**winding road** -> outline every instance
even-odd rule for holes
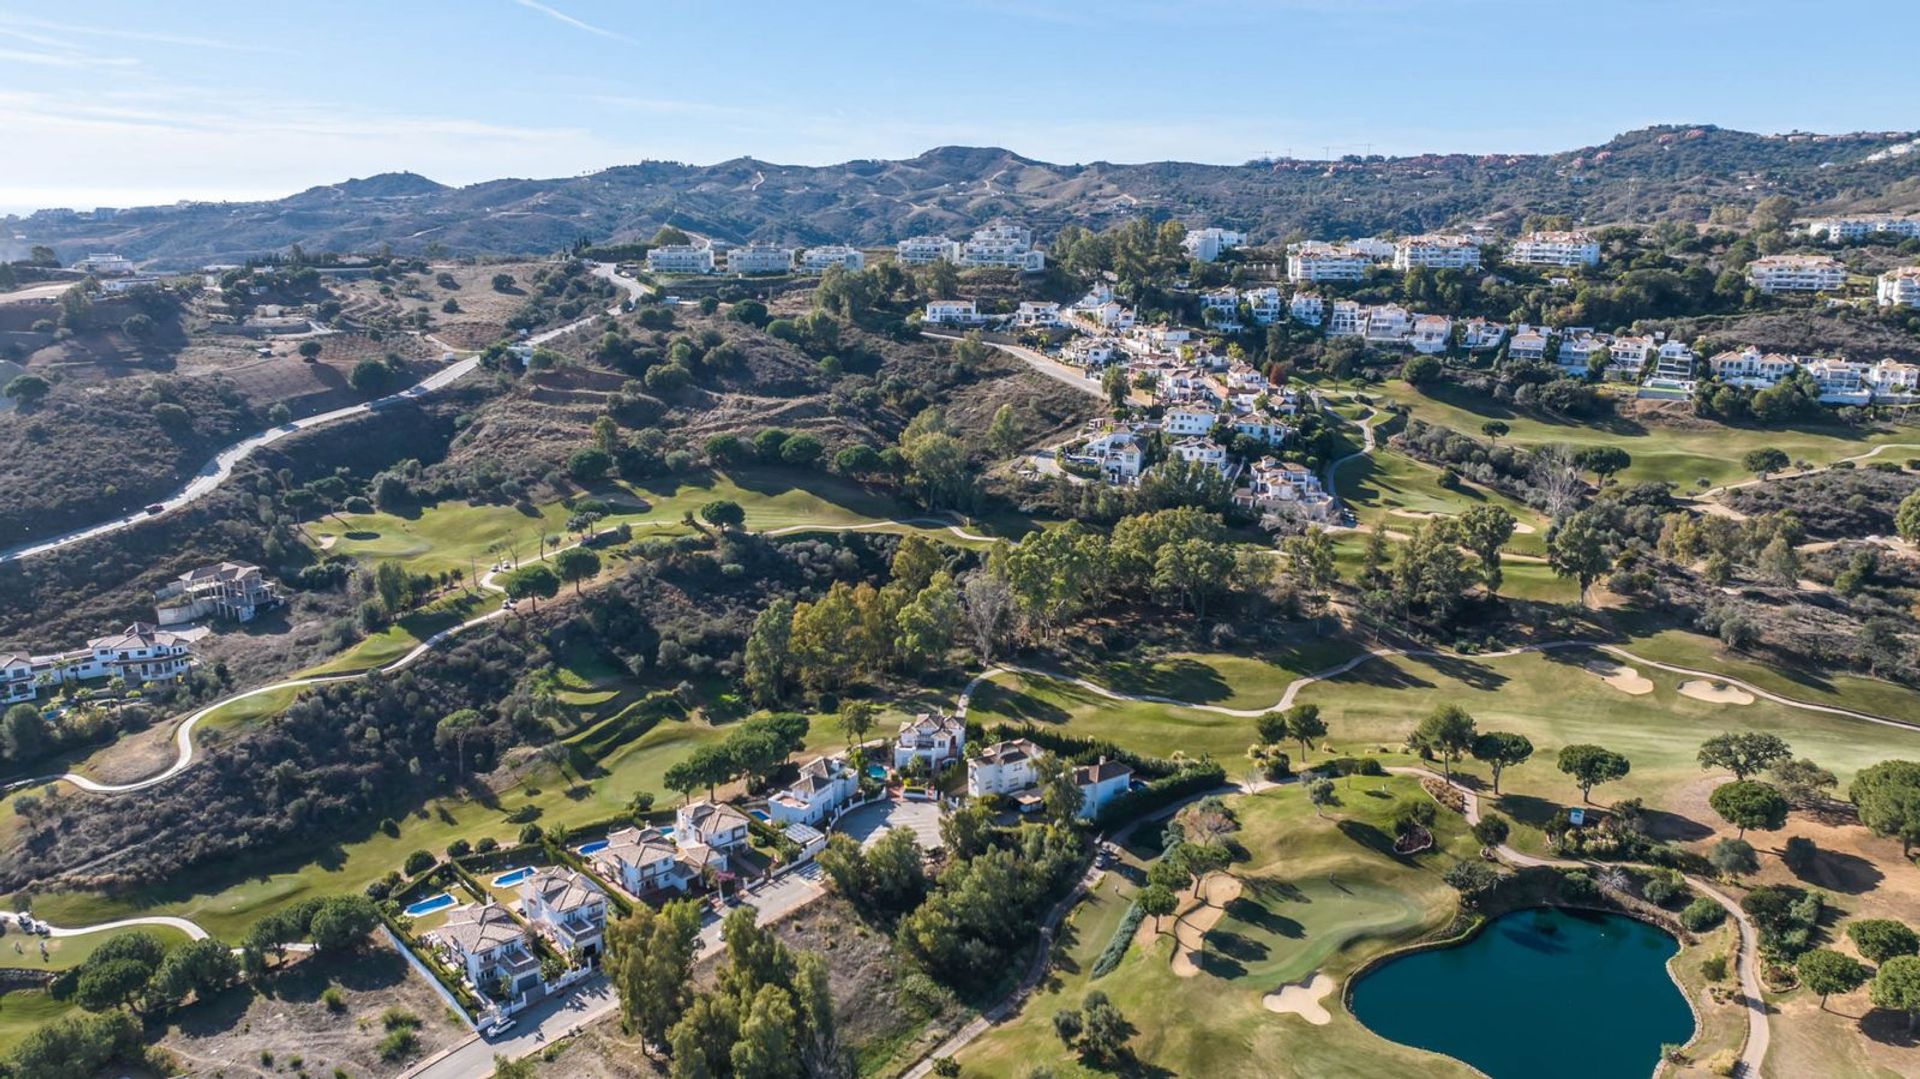
[[[475,355],[446,366],[411,387],[385,397],[299,419],[256,434],[223,449],[180,490],[157,503],[159,512],[138,511],[109,521],[0,551],[0,564],[25,559],[130,528],[162,517],[209,495],[230,477],[235,467],[258,450],[299,433],[431,395],[463,378],[480,365]],[[627,295],[606,312],[617,313],[625,303],[646,294],[648,287],[633,279],[619,275],[610,264],[593,264],[592,273],[624,289]],[[527,344],[542,344],[601,317],[598,312],[526,339]]]

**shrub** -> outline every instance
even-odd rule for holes
[[[404,872],[410,876],[416,875],[433,866],[437,860],[430,852],[423,850],[416,850],[408,855],[403,865]]]
[[[1696,899],[1681,911],[1679,917],[1682,924],[1688,929],[1695,932],[1703,932],[1718,926],[1726,916],[1725,908],[1713,899],[1702,897]]]
[[[498,840],[490,836],[483,838],[476,843],[474,850],[478,853],[489,853],[497,849],[500,846]]]
[[[1598,890],[1590,875],[1585,870],[1570,870],[1563,873],[1560,883],[1560,892],[1563,897],[1571,901],[1588,901],[1597,895]]]
[[[1130,905],[1108,943],[1091,967],[1090,977],[1096,979],[1114,970],[1123,958],[1146,913],[1137,901]]]
[[[1729,967],[1728,957],[1724,954],[1714,954],[1702,960],[1700,968],[1703,977],[1711,982],[1723,981],[1727,975]]]
[[[392,1030],[377,1044],[377,1050],[382,1060],[390,1063],[404,1059],[412,1055],[418,1050],[419,1042],[418,1035],[413,1027],[404,1027]]]
[[[446,852],[449,858],[458,858],[466,855],[472,850],[471,845],[466,839],[457,839],[448,844]]]
[[[1735,1074],[1740,1062],[1738,1051],[1728,1048],[1718,1052],[1708,1059],[1706,1066],[1713,1075],[1724,1077],[1730,1077]]]
[[[1642,887],[1643,894],[1648,901],[1661,905],[1665,905],[1676,897],[1687,894],[1689,890],[1679,876],[1669,871],[1655,873],[1646,880]]]
[[[346,1011],[347,1003],[344,996],[338,987],[329,985],[321,994],[321,1000],[329,1012],[339,1014]]]

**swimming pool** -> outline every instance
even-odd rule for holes
[[[428,899],[417,902],[404,908],[404,913],[410,917],[420,917],[440,911],[455,904],[456,900],[451,894],[444,892]]]
[[[869,777],[878,780],[884,780],[887,776],[887,770],[883,765],[874,764],[867,767],[866,772]]]
[[[495,887],[505,887],[517,884],[529,878],[534,872],[533,867],[521,867],[494,877],[491,883]]]
[[[749,812],[753,818],[762,822],[770,822],[771,818],[765,811],[757,809]]]
[[[576,849],[577,853],[583,856],[591,855],[605,849],[609,846],[609,841],[605,839],[600,839],[583,844]]]

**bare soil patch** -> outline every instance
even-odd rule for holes
[[[1333,979],[1323,972],[1316,972],[1302,983],[1286,985],[1263,996],[1262,1003],[1267,1010],[1277,1013],[1298,1015],[1313,1025],[1325,1025],[1331,1022],[1331,1015],[1322,1000],[1336,988]]]

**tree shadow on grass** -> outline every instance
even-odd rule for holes
[[[1495,809],[1517,823],[1536,828],[1542,828],[1563,807],[1558,803],[1534,796],[1508,792],[1502,795],[1495,804]]]
[[[1863,1035],[1878,1043],[1904,1048],[1915,1046],[1917,1042],[1912,1030],[1911,1021],[1906,1013],[1880,1008],[1875,1008],[1859,1020],[1858,1027]]]
[[[1210,976],[1225,979],[1236,979],[1246,976],[1247,968],[1241,961],[1220,951],[1210,935],[1204,951],[1197,957],[1195,964],[1199,971]]]
[[[1128,694],[1170,697],[1189,702],[1208,703],[1226,699],[1232,691],[1223,676],[1212,666],[1190,657],[1160,661],[1118,661],[1105,666],[1098,676],[1113,690]]]
[[[1337,827],[1347,838],[1401,865],[1410,867],[1417,864],[1414,857],[1395,850],[1393,838],[1381,829],[1369,823],[1350,819],[1338,822]]]
[[[1412,671],[1388,660],[1380,658],[1372,658],[1327,682],[1329,686],[1351,683],[1386,689],[1433,689],[1435,684]]]
[[[1884,879],[1884,874],[1871,861],[1852,854],[1821,849],[1805,873],[1794,871],[1797,878],[1824,890],[1852,895],[1858,895],[1874,890]]]
[[[973,702],[973,708],[983,708],[996,714],[1003,715],[1018,723],[1060,725],[1067,723],[1072,718],[1066,710],[1029,692],[1009,689],[996,683],[983,683],[976,691]]]
[[[1208,934],[1208,945],[1214,952],[1243,964],[1265,960],[1272,950],[1265,944],[1241,933],[1215,929]]]
[[[1304,926],[1300,922],[1270,910],[1258,903],[1241,896],[1229,902],[1224,909],[1227,916],[1240,923],[1289,939],[1302,939],[1305,935]]]
[[[1693,842],[1707,838],[1713,834],[1712,829],[1690,818],[1668,811],[1656,809],[1644,809],[1642,813],[1642,820],[1649,836],[1655,839],[1679,842]]]
[[[1410,657],[1411,661],[1427,667],[1446,677],[1453,679],[1474,689],[1485,691],[1495,691],[1511,680],[1487,664],[1463,657],[1445,656]]]

